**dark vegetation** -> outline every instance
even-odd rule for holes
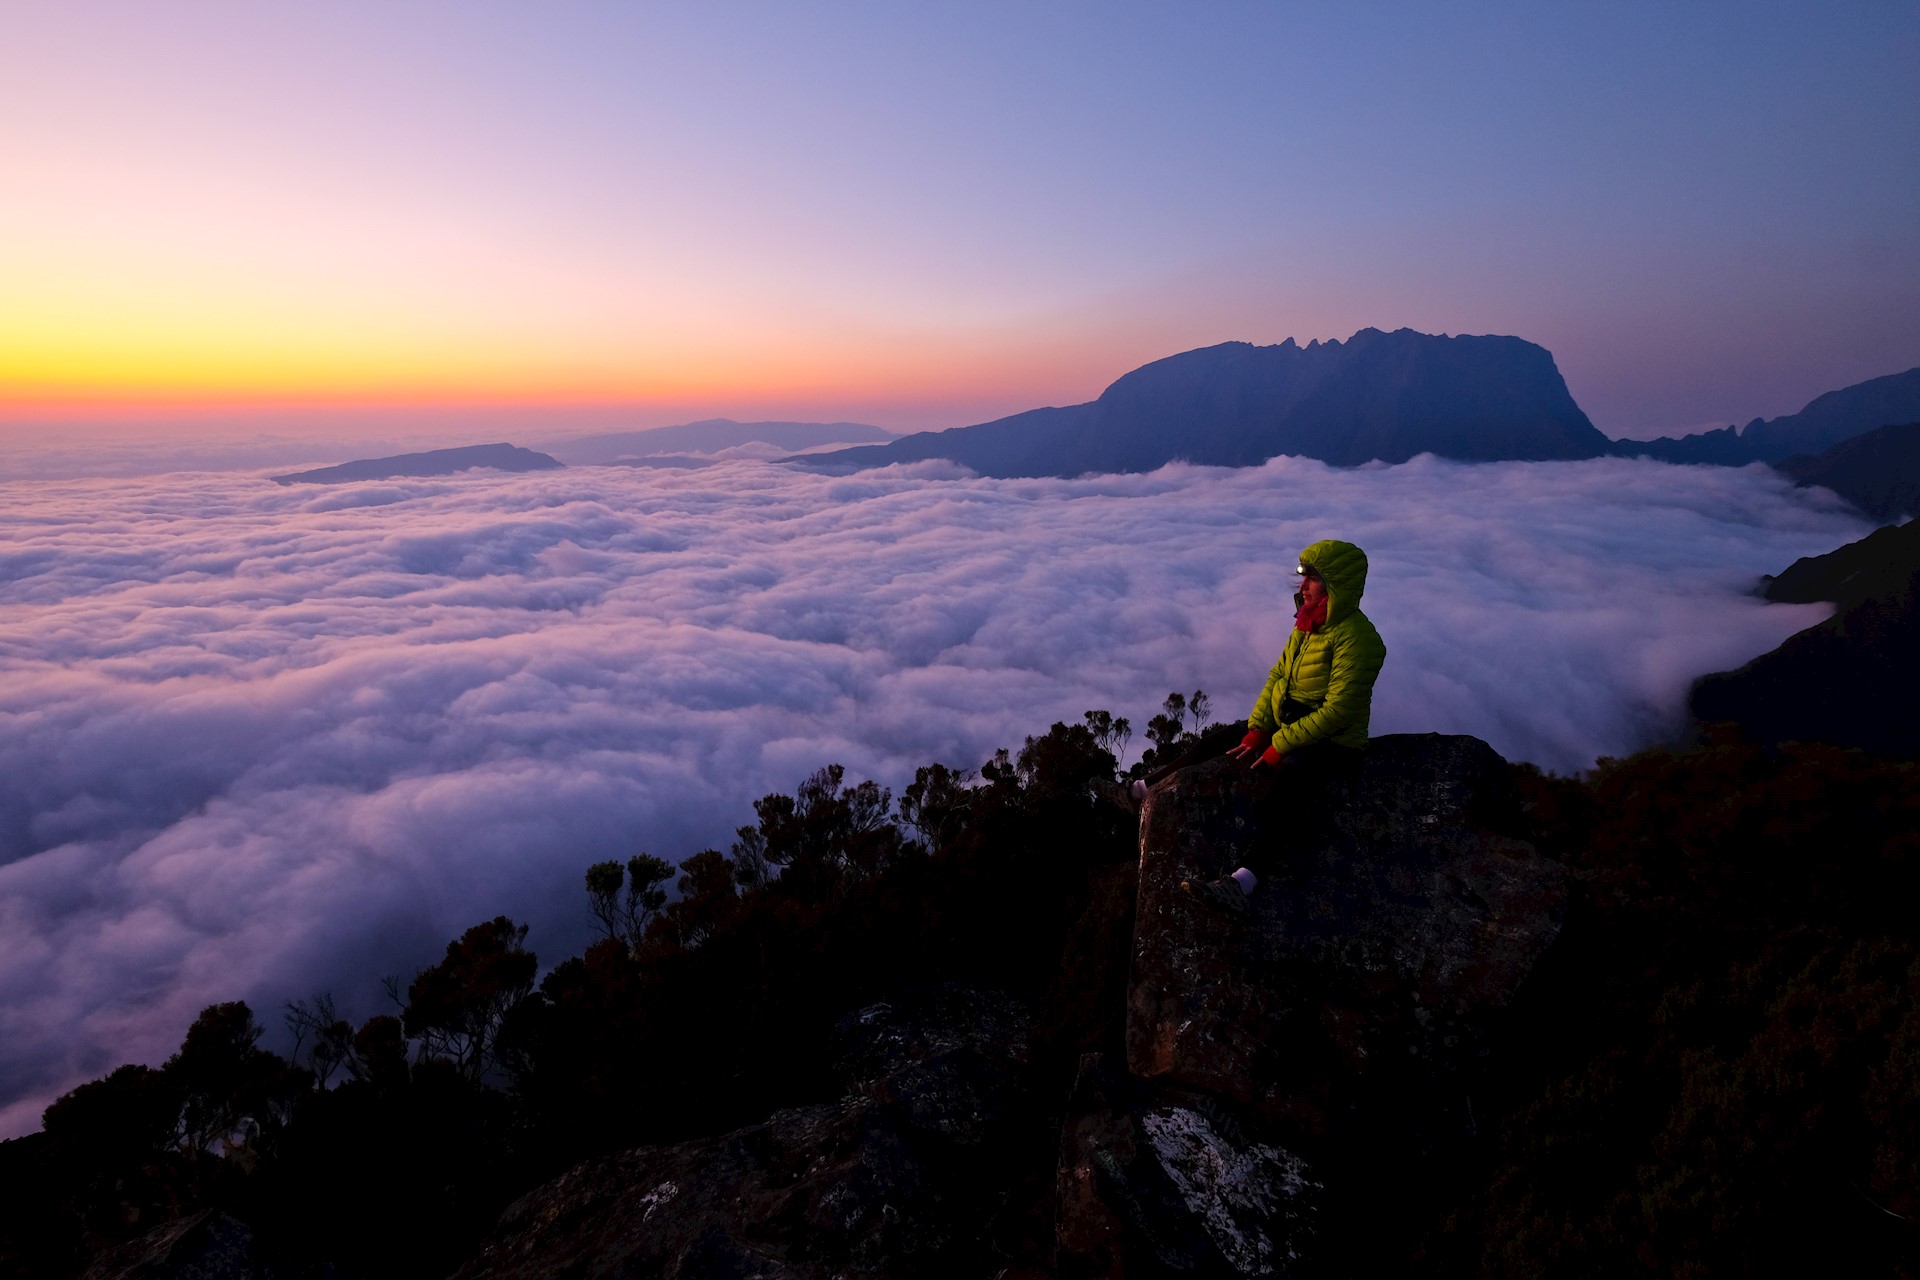
[[[587,907],[601,940],[540,975],[523,929],[504,917],[474,926],[409,982],[392,984],[396,1012],[349,1027],[322,996],[286,1010],[299,1043],[289,1059],[259,1049],[260,1026],[245,1004],[210,1006],[163,1068],[127,1065],[49,1107],[44,1132],[0,1146],[0,1277],[73,1275],[101,1250],[207,1205],[225,1208],[293,1266],[328,1261],[342,1277],[443,1275],[464,1260],[509,1201],[591,1155],[738,1128],[780,1107],[832,1097],[829,1028],[849,1008],[950,981],[1013,992],[1033,1008],[1021,1169],[994,1171],[1015,1192],[991,1229],[1002,1253],[1044,1271],[1051,1250],[1053,1169],[1062,1108],[1081,1053],[1120,1054],[1136,851],[1134,815],[1117,798],[1115,757],[1131,729],[1126,720],[1090,712],[966,773],[931,764],[898,797],[825,767],[789,795],[765,796],[728,851],[704,850],[674,866],[644,854],[586,871]],[[1763,748],[1722,733],[1695,747],[1649,752],[1567,779],[1513,766],[1530,840],[1571,868],[1579,887],[1564,931],[1501,1026],[1472,1096],[1476,1135],[1418,1172],[1395,1171],[1368,1250],[1403,1275],[1920,1275],[1920,945],[1909,919],[1920,850],[1920,765],[1822,745]],[[1147,729],[1154,750],[1134,773],[1163,770],[1199,740],[1205,695],[1171,699]]]

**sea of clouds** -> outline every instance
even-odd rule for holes
[[[786,790],[827,761],[897,788],[930,760],[965,766],[1092,707],[1146,721],[1169,690],[1207,689],[1222,720],[1242,716],[1287,634],[1296,551],[1322,536],[1355,540],[1373,559],[1365,606],[1391,651],[1375,697],[1373,730],[1475,733],[1512,758],[1572,771],[1676,732],[1692,677],[1741,663],[1825,615],[1825,606],[1768,606],[1750,594],[1757,577],[1868,531],[1831,494],[1793,489],[1768,469],[1683,468],[1630,460],[1468,466],[1427,459],[1347,471],[1293,458],[1239,471],[1172,466],[1147,476],[987,481],[938,463],[832,478],[742,459],[698,471],[605,468],[287,489],[246,473],[0,484],[0,1137],[33,1129],[49,1098],[126,1060],[161,1061],[205,1003],[243,997],[272,1025],[283,1002],[330,989],[356,1019],[379,1010],[381,975],[412,975],[467,926],[502,912],[532,925],[530,944],[553,962],[588,941],[581,876],[588,863],[645,850],[676,860],[728,841],[758,795]]]

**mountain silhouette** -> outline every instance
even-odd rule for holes
[[[1886,426],[1848,439],[1817,455],[1789,457],[1776,466],[1802,486],[1817,485],[1828,488],[1849,500],[1875,520],[1892,521],[1920,514],[1920,422]]]
[[[380,458],[356,460],[334,466],[274,477],[275,482],[282,485],[309,483],[329,484],[392,478],[443,476],[478,468],[517,472],[559,469],[565,464],[545,454],[503,443],[434,450]]]
[[[822,469],[855,469],[928,459],[949,459],[989,476],[1070,476],[1092,472],[1145,472],[1175,460],[1218,466],[1253,466],[1281,453],[1313,457],[1338,465],[1404,461],[1422,452],[1475,461],[1586,458],[1608,453],[1611,445],[1574,403],[1549,351],[1513,336],[1429,336],[1409,329],[1387,333],[1368,327],[1348,340],[1265,346],[1233,341],[1160,359],[1122,376],[1091,403],[1032,410],[985,424],[907,436],[886,445],[843,450],[803,460]]]
[[[706,453],[753,443],[766,443],[782,449],[800,450],[827,444],[891,441],[894,434],[876,426],[849,422],[821,423],[777,421],[744,423],[721,418],[650,429],[598,434],[550,443],[547,448],[556,458],[569,465],[606,465],[641,460],[657,466],[657,454]]]
[[[1798,413],[1770,420],[1755,419],[1739,430],[1730,426],[1713,431],[1644,441],[1615,440],[1614,450],[1624,456],[1645,456],[1668,462],[1740,465],[1755,461],[1777,463],[1799,454],[1815,455],[1841,442],[1883,426],[1920,420],[1920,367],[1877,378],[1817,396]]]
[[[1705,676],[1693,686],[1689,705],[1698,721],[1733,721],[1758,742],[1809,740],[1896,754],[1920,751],[1920,683],[1912,679],[1912,657],[1920,648],[1920,522],[1885,528],[1822,556],[1801,559],[1768,585],[1767,598],[1784,602],[1833,601],[1840,606],[1834,617],[1798,633],[1736,671]]]

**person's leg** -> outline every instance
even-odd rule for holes
[[[1302,841],[1314,838],[1322,825],[1330,783],[1356,770],[1362,754],[1354,749],[1331,744],[1319,744],[1285,756],[1281,765],[1263,771],[1265,776],[1256,776],[1254,831],[1242,864],[1206,890],[1192,889],[1219,905],[1234,908],[1233,888],[1241,893],[1241,903],[1252,894],[1263,876],[1276,870]]]

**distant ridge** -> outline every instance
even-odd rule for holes
[[[1890,521],[1920,514],[1920,422],[1887,426],[1847,439],[1816,456],[1793,456],[1777,464],[1778,468],[1802,486],[1821,485],[1848,499],[1876,521]]]
[[[305,483],[328,484],[403,477],[426,477],[448,475],[468,470],[482,468],[516,472],[561,469],[565,464],[545,454],[504,443],[496,443],[434,450],[381,458],[357,460],[330,467],[273,477],[275,482],[282,485]]]
[[[592,435],[549,443],[546,448],[567,465],[608,465],[646,459],[648,465],[659,465],[658,456],[680,453],[708,453],[758,442],[788,450],[807,449],[829,444],[857,444],[892,440],[893,433],[876,426],[856,423],[762,422],[738,422],[728,419],[713,419],[659,428]]]
[[[1368,327],[1348,340],[1265,346],[1233,341],[1168,357],[1123,375],[1090,404],[1032,410],[997,421],[795,460],[822,469],[856,469],[934,458],[949,459],[989,476],[1054,476],[1151,470],[1175,460],[1222,466],[1256,465],[1278,454],[1303,455],[1339,465],[1404,461],[1424,451],[1464,460],[1588,458],[1609,453],[1611,445],[1574,403],[1549,351],[1513,336],[1431,336],[1408,329],[1387,333]]]
[[[1740,465],[1755,461],[1778,463],[1798,454],[1817,454],[1841,442],[1883,426],[1920,420],[1920,367],[1901,373],[1883,376],[1819,395],[1796,414],[1770,420],[1754,419],[1743,428],[1728,427],[1692,435],[1640,441],[1614,440],[1614,451],[1624,456],[1645,456],[1668,462]]]
[[[1690,692],[1690,708],[1697,721],[1733,721],[1758,742],[1812,740],[1889,753],[1920,753],[1920,682],[1912,678],[1913,655],[1920,650],[1920,522],[1885,528],[1827,554],[1797,561],[1767,587],[1768,599],[1798,602],[1833,600],[1840,608],[1832,618],[1802,631],[1737,670],[1702,677]]]

